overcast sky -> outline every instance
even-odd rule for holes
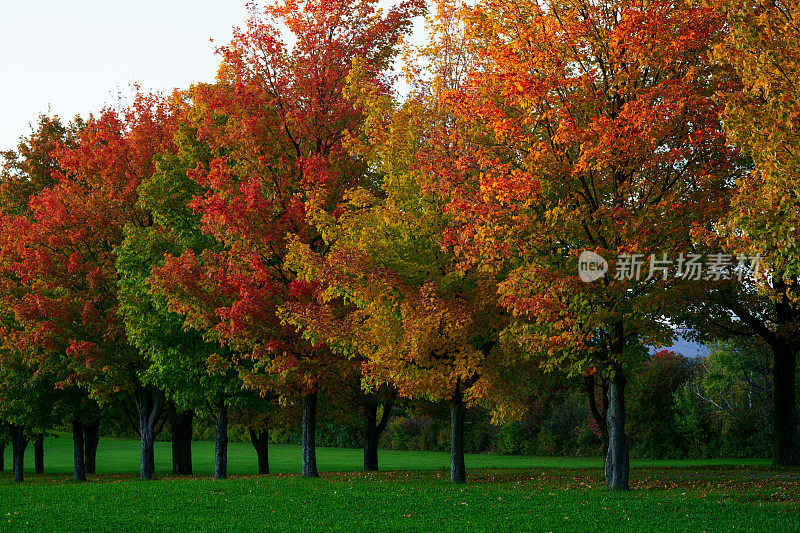
[[[58,115],[66,122],[76,114],[87,115],[115,102],[120,91],[129,96],[131,82],[138,82],[146,89],[168,91],[175,87],[187,88],[194,81],[213,81],[218,63],[214,48],[230,40],[232,26],[243,26],[246,19],[244,0],[142,0],[121,2],[105,0],[0,0],[0,149],[14,148],[20,136],[28,134],[38,115],[50,111]]]
[[[105,0],[0,0],[0,150],[15,148],[20,136],[29,134],[40,113],[56,113],[66,123],[77,114],[84,116],[116,103],[118,95],[131,96],[131,83],[138,82],[145,90],[168,91],[174,88],[186,88],[193,82],[214,80],[218,64],[215,47],[230,42],[233,26],[244,26],[247,16],[244,0],[143,0],[121,2]],[[424,32],[424,24],[418,20],[415,33]],[[384,0],[381,5],[389,6],[398,2]]]

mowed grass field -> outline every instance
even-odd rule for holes
[[[766,460],[658,461],[633,461],[630,493],[613,493],[603,487],[601,460],[487,455],[468,455],[468,484],[454,487],[448,480],[449,455],[442,453],[380,451],[381,473],[361,474],[362,450],[318,448],[319,480],[299,478],[299,446],[270,446],[270,476],[256,476],[256,455],[249,444],[231,443],[229,450],[229,480],[211,480],[213,443],[193,442],[195,477],[171,476],[170,443],[156,444],[157,479],[147,482],[138,481],[138,441],[102,438],[98,454],[98,474],[82,485],[70,482],[72,442],[68,434],[46,440],[45,474],[33,474],[32,446],[26,455],[26,482],[14,485],[9,472],[10,449],[6,450],[6,473],[0,475],[0,531],[61,530],[104,531],[349,531],[637,531],[800,531],[800,468],[770,468]]]

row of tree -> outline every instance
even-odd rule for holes
[[[128,416],[141,438],[141,478],[153,476],[153,442],[169,413],[177,472],[190,464],[191,417],[197,412],[216,418],[215,478],[226,477],[227,428],[231,415],[246,421],[265,470],[268,416],[281,416],[277,405],[299,402],[302,415],[302,474],[316,477],[315,434],[318,397],[342,407],[358,405],[364,419],[365,469],[377,469],[377,444],[396,397],[450,402],[451,479],[464,482],[464,421],[468,405],[489,405],[496,421],[513,419],[542,372],[556,369],[584,378],[593,412],[603,430],[606,485],[627,490],[629,468],[625,405],[625,382],[649,358],[647,346],[669,342],[679,322],[706,337],[759,336],[773,349],[775,464],[800,463],[795,402],[798,255],[794,251],[798,197],[798,7],[778,0],[614,0],[484,1],[472,7],[442,0],[428,20],[428,42],[405,50],[409,94],[401,99],[392,91],[391,67],[414,17],[426,11],[421,0],[408,0],[384,13],[373,0],[307,0],[251,9],[247,26],[224,48],[217,80],[166,96],[139,94],[129,106],[65,125],[47,116],[16,151],[5,153],[0,220],[0,413],[11,429],[16,478],[20,479],[26,441],[60,420],[73,423],[76,481],[92,471],[98,419],[110,410]],[[695,281],[682,274],[680,262],[652,276],[656,262],[688,254],[760,255],[760,269],[743,282],[729,269]],[[614,268],[591,285],[578,278],[577,257],[586,249],[612,260],[618,256],[651,258],[650,276],[615,275]]]

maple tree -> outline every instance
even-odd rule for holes
[[[65,146],[75,146],[76,138],[84,122],[77,116],[73,122],[65,126],[57,116],[40,115],[35,128],[30,135],[21,139],[16,149],[0,152],[4,160],[2,171],[2,183],[0,187],[0,197],[2,201],[3,214],[7,216],[29,214],[28,203],[31,197],[54,185],[57,180],[53,173],[64,172],[57,161],[57,151]]]
[[[227,347],[221,345],[213,330],[198,330],[185,324],[183,316],[170,311],[166,298],[151,286],[152,272],[163,265],[165,255],[179,255],[188,250],[198,254],[220,248],[213,238],[200,232],[200,215],[189,206],[193,197],[202,194],[202,188],[186,173],[199,164],[208,163],[212,158],[208,147],[197,139],[196,129],[191,126],[185,114],[193,111],[190,106],[192,89],[181,97],[185,102],[174,139],[177,151],[160,156],[153,173],[143,179],[138,188],[137,206],[152,216],[152,226],[127,226],[124,240],[117,250],[117,267],[120,274],[120,301],[128,339],[148,357],[151,363],[147,371],[147,380],[164,390],[170,402],[174,449],[173,462],[178,473],[191,474],[191,424],[195,413],[211,413],[215,422],[215,480],[227,477],[227,431],[231,410],[236,417],[246,405],[249,410],[264,409],[264,403],[248,397],[253,395],[243,390],[239,374],[242,369],[241,358]],[[250,414],[254,424],[254,445],[260,457],[264,454],[266,428],[261,417]],[[259,469],[268,470],[265,463]]]
[[[501,350],[495,348],[500,327],[503,323],[501,311],[492,302],[492,285],[478,276],[462,276],[451,256],[440,254],[439,229],[433,219],[440,217],[429,197],[410,197],[406,202],[395,204],[397,190],[387,186],[387,205],[374,199],[368,216],[362,212],[351,220],[341,221],[344,228],[323,260],[299,242],[294,248],[293,265],[307,279],[315,279],[325,288],[320,297],[329,304],[322,309],[296,305],[290,308],[290,321],[304,327],[304,333],[314,340],[323,340],[358,362],[368,391],[388,386],[396,389],[401,397],[449,400],[451,407],[451,479],[455,482],[465,482],[464,445],[463,435],[466,403],[480,400],[489,384],[485,367],[501,357]],[[351,301],[354,308],[343,317],[337,317],[337,302]]]
[[[4,313],[0,323],[2,342],[0,368],[3,418],[10,424],[14,451],[15,480],[23,480],[23,453],[29,439],[33,439],[35,451],[35,472],[43,471],[43,432],[62,417],[72,419],[77,431],[88,436],[90,446],[86,449],[85,460],[89,470],[94,474],[94,461],[98,434],[99,410],[95,402],[87,398],[74,387],[55,387],[60,375],[41,360],[41,351],[38,346],[21,346],[18,341],[23,326],[16,318],[13,310],[29,296],[30,291],[13,267],[19,258],[19,240],[26,236],[19,233],[34,216],[29,204],[31,199],[56,183],[56,173],[64,171],[58,160],[58,152],[65,146],[74,146],[82,124],[79,118],[65,127],[58,118],[42,115],[30,135],[21,139],[16,150],[3,152],[4,163],[0,177],[0,217],[4,229],[0,234],[0,299]]]
[[[505,353],[499,344],[499,335],[507,318],[497,303],[494,273],[462,268],[454,254],[443,249],[443,240],[453,218],[444,208],[447,202],[425,171],[421,156],[435,132],[448,121],[436,102],[437,92],[417,90],[400,106],[385,89],[364,79],[361,70],[351,72],[350,89],[369,112],[362,139],[349,142],[352,152],[362,154],[377,174],[376,181],[349,190],[340,218],[323,231],[327,253],[321,254],[297,239],[291,245],[290,263],[307,281],[320,284],[319,296],[313,307],[296,304],[287,306],[290,321],[302,327],[305,335],[315,342],[322,342],[359,362],[366,390],[390,386],[402,397],[449,401],[451,416],[451,481],[463,483],[467,479],[464,458],[464,424],[467,405],[485,401],[499,411],[503,405],[486,399],[498,400],[497,388],[509,385]],[[433,48],[422,51],[433,56]]]
[[[358,414],[361,419],[364,456],[363,471],[379,471],[378,443],[390,420],[397,397],[397,391],[391,383],[385,383],[375,386],[365,383],[364,365],[368,362],[363,354],[361,314],[357,307],[340,296],[332,296],[331,287],[325,286],[333,279],[322,274],[313,266],[321,260],[301,244],[298,251],[290,251],[286,261],[301,278],[313,278],[319,289],[315,298],[298,301],[288,302],[277,311],[281,320],[298,328],[304,337],[315,344],[324,344],[342,359],[343,364],[335,365],[340,373],[337,380],[325,388],[326,382],[321,383],[328,405],[334,407],[334,420],[347,424],[355,423],[353,415]]]
[[[726,92],[725,125],[730,136],[753,161],[755,168],[744,172],[737,185],[730,212],[719,230],[724,244],[737,252],[760,257],[760,276],[753,285],[735,295],[717,295],[716,301],[706,302],[705,308],[717,307],[711,315],[726,323],[723,309],[732,311],[739,320],[726,328],[758,335],[771,347],[773,353],[774,411],[774,441],[773,462],[778,465],[800,464],[800,443],[795,399],[796,393],[797,346],[800,323],[800,308],[797,303],[800,256],[796,251],[800,164],[800,93],[797,82],[800,73],[800,7],[795,3],[776,0],[722,0],[712,3],[725,18],[730,30],[726,39],[716,47],[716,59],[733,68],[742,81],[742,90]]]
[[[511,264],[513,269],[499,287],[502,304],[517,317],[507,331],[548,367],[567,368],[572,373],[598,373],[607,379],[608,451],[604,459],[607,486],[616,489],[628,489],[629,464],[625,426],[624,392],[627,376],[646,356],[646,345],[666,343],[674,332],[664,319],[677,305],[679,279],[637,274],[614,256],[672,258],[690,250],[692,228],[709,224],[723,215],[735,154],[726,143],[716,92],[730,88],[733,76],[710,59],[711,49],[723,36],[724,23],[713,9],[681,1],[552,1],[544,3],[492,1],[462,11],[476,61],[467,81],[443,97],[459,116],[487,132],[464,144],[452,163],[429,166],[452,192],[450,206],[459,223],[450,236],[450,245],[464,252],[465,264]],[[612,270],[591,285],[577,277],[576,256],[586,248],[612,261]],[[445,134],[440,141],[444,147],[455,141]]]
[[[384,13],[375,0],[276,0],[261,11],[252,4],[246,28],[218,51],[222,58],[217,80],[167,97],[139,94],[130,106],[66,124],[45,115],[5,160],[0,176],[0,420],[10,428],[15,479],[22,482],[24,450],[32,440],[37,473],[42,470],[44,433],[60,421],[72,423],[76,482],[94,472],[100,419],[119,409],[132,419],[141,439],[141,478],[152,478],[155,438],[168,419],[173,432],[173,472],[192,474],[191,441],[194,416],[211,416],[215,427],[215,479],[226,478],[229,420],[245,425],[258,457],[259,473],[268,473],[268,434],[276,403],[302,405],[302,476],[317,476],[315,445],[318,399],[341,420],[361,416],[365,470],[378,470],[378,442],[398,397],[450,403],[451,481],[465,482],[464,427],[468,406],[486,406],[497,423],[517,416],[526,392],[542,383],[542,370],[583,378],[593,419],[601,425],[606,486],[627,490],[629,474],[625,387],[659,380],[664,388],[636,391],[641,435],[677,434],[652,418],[684,377],[683,361],[662,352],[651,357],[647,347],[670,343],[677,321],[693,324],[707,337],[760,336],[773,352],[774,464],[800,464],[796,403],[797,344],[799,327],[797,235],[800,110],[800,7],[782,0],[491,0],[472,5],[453,0],[438,0],[425,46],[406,48],[408,97],[393,93],[392,63],[424,2],[408,0]],[[757,278],[689,280],[684,255],[699,252],[761,256]],[[578,279],[576,262],[585,250],[610,260],[610,270],[590,284]]]
[[[345,423],[352,423],[348,413],[357,412],[361,416],[364,456],[363,471],[378,471],[378,443],[390,420],[397,396],[396,390],[389,382],[374,386],[363,383],[365,378],[363,370],[367,360],[362,353],[360,323],[361,316],[356,306],[347,303],[344,298],[326,296],[322,293],[332,294],[328,288],[323,289],[321,284],[316,298],[298,302],[289,302],[277,311],[283,321],[300,329],[304,337],[316,344],[324,343],[336,354],[342,357],[343,364],[336,365],[340,372],[338,379],[326,389],[328,403],[345,412],[344,416],[335,417]],[[313,266],[313,262],[319,262],[319,256],[303,257],[310,251],[301,248],[299,252],[290,252],[287,258],[288,262],[301,278],[311,276],[318,283],[332,280],[323,275]]]
[[[264,21],[253,7],[246,31],[236,32],[232,43],[219,49],[223,59],[216,84],[198,88],[193,119],[199,136],[217,156],[206,165],[198,163],[191,175],[207,190],[191,202],[202,215],[202,229],[221,243],[221,251],[185,252],[167,259],[163,268],[156,270],[155,285],[169,298],[174,310],[187,314],[187,322],[205,331],[213,330],[231,348],[256,360],[253,371],[244,376],[245,386],[266,392],[275,391],[285,398],[302,395],[303,411],[302,475],[316,477],[315,436],[317,391],[321,378],[339,374],[335,366],[343,363],[323,345],[312,346],[293,327],[282,324],[275,311],[285,302],[311,297],[315,285],[301,281],[283,264],[289,235],[318,247],[323,245],[315,221],[336,216],[343,191],[365,177],[367,169],[361,160],[351,157],[342,145],[345,130],[358,131],[363,113],[341,92],[353,58],[362,57],[374,79],[382,79],[397,48],[398,39],[410,29],[410,17],[421,8],[420,2],[407,2],[382,14],[371,1],[316,0],[269,4],[264,10]],[[285,27],[297,39],[290,48],[282,40],[279,24]]]
[[[132,395],[139,409],[142,441],[142,477],[151,477],[153,435],[163,395],[141,379],[147,362],[127,340],[124,326],[118,313],[116,257],[115,248],[121,242],[125,224],[145,226],[150,223],[147,214],[136,208],[136,189],[142,178],[152,172],[156,154],[170,150],[172,134],[170,102],[153,96],[139,95],[130,107],[121,112],[106,110],[97,118],[90,118],[81,128],[73,145],[60,146],[57,154],[58,170],[53,172],[53,184],[37,192],[29,201],[30,214],[17,215],[9,221],[4,250],[7,267],[23,288],[21,298],[12,306],[18,327],[5,338],[19,350],[36,351],[39,367],[57,376],[57,387],[75,387],[88,393],[88,399],[107,404],[126,394]],[[80,431],[82,422],[75,419],[75,480],[85,479],[84,460],[85,431]]]

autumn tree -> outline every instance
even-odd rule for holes
[[[295,306],[292,321],[305,326],[307,335],[333,344],[360,364],[366,391],[388,386],[396,389],[401,397],[449,401],[451,408],[451,480],[464,483],[466,475],[464,459],[464,424],[467,404],[481,399],[488,385],[485,368],[500,358],[501,350],[495,348],[503,321],[502,314],[492,298],[492,284],[477,276],[463,275],[450,255],[440,253],[441,228],[434,220],[442,214],[428,198],[412,195],[395,204],[397,189],[388,188],[388,207],[373,199],[369,215],[362,212],[356,220],[343,221],[342,231],[323,261],[299,243],[295,249],[297,268],[306,278],[319,280],[326,289],[320,297],[329,302],[347,300],[358,308],[348,313],[343,327],[333,334],[320,323],[332,319],[323,312],[308,314],[308,310]]]
[[[19,243],[27,237],[26,231],[35,215],[30,205],[30,201],[57,183],[57,175],[65,169],[59,164],[58,153],[66,147],[74,147],[83,124],[80,118],[65,126],[59,118],[42,115],[30,135],[21,139],[16,150],[3,152],[4,163],[0,177],[0,218],[3,228],[0,232],[0,299],[3,311],[0,323],[2,342],[0,368],[1,388],[4,399],[0,402],[3,417],[9,423],[14,451],[15,479],[22,481],[22,459],[28,439],[34,442],[35,472],[43,472],[43,433],[62,417],[73,420],[80,428],[81,436],[85,433],[83,422],[87,422],[93,446],[80,458],[93,468],[98,434],[99,412],[97,404],[74,386],[55,386],[63,376],[47,363],[47,358],[42,357],[47,347],[22,343],[24,326],[13,312],[20,307],[35,289],[25,284],[17,268],[21,259]]]
[[[726,92],[725,125],[730,136],[754,162],[754,168],[744,172],[737,184],[731,212],[722,225],[723,245],[735,252],[760,257],[760,275],[756,283],[735,295],[729,293],[712,295],[716,309],[710,314],[729,324],[726,329],[759,336],[771,347],[773,355],[774,409],[774,436],[773,461],[775,465],[800,464],[800,445],[796,407],[797,344],[800,339],[800,308],[797,303],[800,259],[795,247],[798,236],[798,177],[800,173],[800,90],[797,81],[800,76],[800,8],[797,3],[777,0],[722,0],[713,3],[724,17],[730,30],[724,41],[716,47],[716,58],[724,64],[730,65],[741,79],[742,90]],[[731,312],[737,317],[735,325],[726,318]]]
[[[116,257],[116,247],[121,243],[125,224],[145,226],[150,223],[146,213],[136,208],[137,188],[142,178],[152,173],[156,155],[170,150],[172,134],[170,101],[151,96],[139,95],[130,107],[120,112],[106,110],[97,118],[91,118],[81,129],[74,144],[61,146],[57,155],[59,171],[53,173],[53,184],[32,196],[29,202],[30,215],[17,215],[10,224],[17,237],[12,248],[7,248],[9,268],[26,290],[13,309],[17,325],[16,344],[19,349],[36,351],[39,367],[55,374],[58,387],[78,387],[91,400],[108,403],[122,396],[132,397],[139,411],[139,429],[142,440],[142,478],[150,478],[153,470],[153,440],[164,395],[143,379],[148,361],[127,340],[124,325],[118,312]],[[85,479],[85,432],[82,420],[74,419],[75,480]]]
[[[83,121],[78,117],[68,125],[64,125],[58,116],[39,115],[36,127],[28,136],[21,138],[15,150],[7,150],[0,153],[4,159],[1,174],[0,195],[4,216],[30,214],[28,202],[34,196],[55,184],[57,180],[56,175],[64,170],[60,167],[57,156],[58,151],[64,147],[74,147],[78,133],[82,127]]]
[[[263,20],[254,8],[245,31],[237,31],[231,44],[218,50],[223,58],[217,82],[198,91],[193,124],[216,157],[206,164],[199,162],[190,175],[206,190],[191,203],[202,214],[202,229],[221,243],[221,251],[187,252],[169,258],[156,273],[156,285],[169,297],[172,309],[186,314],[190,324],[207,331],[213,329],[229,348],[255,360],[253,371],[244,376],[245,386],[268,393],[276,392],[287,400],[302,396],[303,426],[302,475],[316,476],[315,436],[317,392],[321,378],[335,379],[341,362],[325,345],[312,345],[291,326],[282,324],[275,311],[287,302],[312,297],[315,284],[302,281],[284,264],[288,240],[298,239],[324,254],[324,242],[316,228],[318,220],[338,217],[343,192],[368,176],[366,165],[342,147],[345,131],[358,131],[364,113],[341,93],[353,58],[362,57],[373,79],[382,81],[396,52],[398,39],[410,29],[410,17],[420,9],[420,2],[409,1],[382,14],[374,1],[314,0],[303,2],[280,2],[266,6]],[[279,28],[284,27],[294,36],[294,44],[286,45]]]
[[[333,352],[353,363],[340,365],[342,373],[332,386],[327,387],[328,406],[341,415],[334,418],[337,422],[348,424],[357,423],[355,419],[360,417],[364,453],[363,471],[379,471],[378,446],[380,438],[389,423],[397,397],[397,391],[391,383],[385,383],[375,386],[365,381],[364,367],[368,361],[363,352],[364,348],[362,327],[369,327],[361,322],[363,317],[358,307],[339,296],[325,296],[321,291],[318,297],[301,302],[291,302],[278,311],[282,319],[300,329],[308,340],[317,343],[325,343]],[[312,271],[317,282],[325,279],[303,255],[306,249],[297,254],[290,254],[288,259],[301,277]],[[324,293],[333,294],[325,288]]]
[[[215,479],[227,478],[227,434],[229,417],[247,405],[249,410],[263,409],[263,403],[255,400],[251,391],[243,391],[239,373],[243,369],[238,356],[220,342],[212,327],[199,329],[186,324],[182,315],[170,311],[167,299],[150,284],[153,271],[162,267],[166,255],[180,256],[186,250],[199,254],[221,248],[215,239],[200,232],[200,215],[189,206],[193,196],[202,194],[202,188],[186,173],[198,164],[208,164],[212,157],[207,145],[197,139],[197,131],[189,123],[186,113],[193,112],[190,106],[192,89],[185,94],[181,118],[175,134],[176,153],[161,154],[152,174],[144,178],[138,188],[138,206],[152,217],[152,225],[146,227],[131,225],[126,227],[124,240],[117,250],[117,267],[120,274],[120,301],[128,339],[149,358],[147,381],[156,384],[168,397],[173,438],[173,463],[176,473],[191,474],[191,437],[192,420],[197,413],[211,414],[215,425]],[[256,432],[254,444],[260,459],[264,455],[266,427],[262,416],[252,413],[247,415],[254,423],[252,430]],[[261,471],[269,468],[265,465],[260,465]]]
[[[685,270],[677,260],[692,249],[691,228],[708,224],[723,215],[733,170],[732,155],[722,130],[717,92],[731,87],[731,74],[710,59],[711,49],[723,37],[724,23],[714,11],[687,1],[642,2],[637,0],[520,2],[510,3],[500,0],[461,10],[477,63],[463,84],[443,95],[443,101],[454,108],[454,114],[487,134],[462,141],[456,159],[449,156],[457,139],[443,132],[439,158],[432,158],[430,168],[451,192],[450,209],[460,223],[450,237],[452,248],[464,251],[465,264],[509,264],[512,269],[499,288],[502,303],[517,318],[506,332],[539,358],[546,368],[563,368],[572,373],[600,373],[607,378],[608,451],[604,459],[606,483],[611,489],[628,489],[629,465],[625,418],[625,379],[647,355],[645,345],[665,343],[674,333],[664,317],[674,312]],[[611,260],[610,270],[592,285],[579,280],[576,258],[585,249]],[[666,270],[648,269],[650,261],[671,261]]]
[[[312,247],[296,240],[292,245],[291,264],[306,280],[320,283],[319,302],[328,305],[310,311],[297,304],[289,307],[291,317],[313,341],[321,341],[360,362],[365,389],[393,386],[401,397],[448,401],[450,405],[451,481],[462,483],[467,479],[464,458],[464,425],[467,405],[488,400],[499,386],[509,384],[503,371],[508,369],[499,337],[507,318],[497,302],[495,273],[475,268],[462,269],[456,255],[446,249],[444,240],[454,217],[445,210],[447,201],[424,168],[422,153],[448,117],[440,114],[432,91],[416,91],[400,106],[389,93],[363,79],[359,70],[351,74],[351,90],[369,111],[363,137],[350,142],[351,151],[362,154],[378,175],[379,187],[360,186],[350,190],[340,218],[321,232],[329,249],[325,255],[315,253]]]

